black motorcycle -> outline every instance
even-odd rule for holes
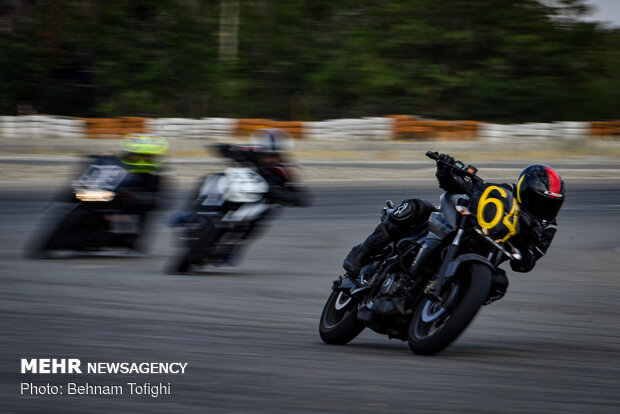
[[[237,264],[244,248],[262,229],[267,218],[272,217],[281,205],[302,206],[309,204],[309,193],[300,180],[299,168],[295,164],[279,163],[268,167],[263,167],[257,170],[245,167],[231,167],[222,172],[206,177],[200,187],[188,212],[177,218],[173,224],[177,229],[177,240],[181,248],[169,264],[167,270],[169,274],[186,273],[196,268],[208,265],[216,266]]]
[[[510,244],[509,239],[517,233],[519,210],[511,192],[501,186],[486,184],[476,175],[476,167],[458,162],[451,166],[454,173],[479,183],[484,190],[470,197],[462,194],[444,193],[441,198],[439,210],[432,213],[428,221],[412,229],[408,235],[388,247],[361,270],[359,278],[355,279],[347,275],[341,276],[333,282],[332,291],[325,305],[320,320],[320,337],[327,344],[347,344],[367,327],[381,334],[407,341],[411,350],[418,354],[436,354],[452,343],[468,326],[482,306],[499,298],[493,295],[495,284],[508,280],[499,265],[506,260],[520,259],[520,252]],[[412,271],[412,264],[424,249],[428,258],[422,266]],[[395,208],[389,200],[382,213],[382,220]],[[427,152],[427,156],[440,162],[437,153]]]
[[[26,247],[26,255],[31,258],[47,258],[52,251],[98,251],[104,249],[121,249],[142,250],[144,246],[137,244],[144,230],[145,215],[156,206],[156,192],[139,192],[135,186],[136,181],[157,181],[154,187],[158,187],[158,178],[150,174],[145,178],[128,172],[119,162],[116,156],[92,156],[89,163],[77,180],[73,181],[69,192],[64,190],[43,215],[41,224]]]

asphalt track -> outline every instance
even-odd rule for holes
[[[170,230],[160,226],[152,230],[153,251],[147,257],[107,254],[67,255],[51,260],[25,260],[21,251],[53,193],[51,188],[0,189],[0,350],[1,412],[64,413],[193,413],[426,413],[430,412],[515,413],[618,413],[620,376],[620,233],[620,185],[613,181],[569,183],[569,197],[559,218],[560,230],[548,254],[530,274],[509,273],[511,284],[506,298],[484,309],[463,336],[437,357],[424,357],[411,354],[406,343],[366,331],[347,346],[327,346],[318,337],[318,319],[333,279],[339,274],[342,259],[352,245],[362,240],[377,222],[378,211],[387,197],[397,201],[413,195],[436,201],[440,193],[427,181],[388,187],[370,183],[366,186],[324,185],[314,186],[315,202],[311,208],[285,210],[252,246],[238,268],[214,268],[189,276],[168,276],[162,270],[172,251]],[[188,362],[185,375],[48,375],[20,374],[20,358],[78,358],[85,362]],[[171,394],[158,397],[126,395],[117,396],[77,395],[38,396],[20,395],[21,382],[62,385],[72,381],[80,384],[171,383]],[[163,223],[168,213],[161,213],[156,223]]]

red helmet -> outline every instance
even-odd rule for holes
[[[550,167],[542,164],[535,164],[527,167],[522,171],[518,178],[516,192],[518,203],[529,213],[540,220],[553,221],[560,210],[565,198],[565,190],[564,183],[557,171]]]

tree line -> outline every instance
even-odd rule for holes
[[[383,0],[288,0],[0,0],[0,114],[39,113],[74,116],[161,116],[198,117],[213,116],[307,120],[399,114],[414,114],[435,119],[471,119],[500,122],[618,119],[620,108],[620,30],[583,19],[589,11],[583,0]]]

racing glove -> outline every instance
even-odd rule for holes
[[[451,176],[451,169],[449,165],[454,164],[454,158],[447,154],[440,154],[437,163],[437,169],[436,176],[438,179],[443,178],[447,176]]]
[[[454,158],[447,154],[440,154],[437,166],[436,177],[439,183],[439,187],[448,192],[464,194],[472,194],[474,190],[474,186],[471,180],[455,176],[452,172],[451,164],[452,166],[455,162]]]

